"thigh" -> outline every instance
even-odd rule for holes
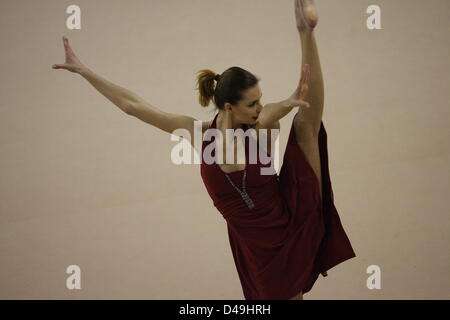
[[[296,113],[294,117],[294,125],[296,129],[301,129],[301,131],[305,133],[309,133],[313,135],[318,136],[321,128],[321,121],[317,124],[308,119],[305,114],[305,109],[299,109]]]
[[[304,157],[306,161],[310,167],[313,171],[319,184],[320,192],[322,187],[321,185],[322,179],[321,174],[321,170],[320,151],[319,146],[318,135],[310,125],[294,120],[294,126],[296,139],[297,143],[302,151]]]
[[[301,110],[299,110],[295,115],[293,121],[294,129],[296,134],[296,138],[297,142],[305,142],[313,139],[318,137],[319,133],[319,130],[315,127],[311,123],[304,120],[304,116],[301,112]]]
[[[298,121],[299,117],[297,113],[295,120],[294,121],[294,125],[295,135],[296,141],[302,151],[305,158],[312,168],[316,171],[316,169],[320,169],[320,153],[318,139],[318,135],[310,125],[303,122]]]

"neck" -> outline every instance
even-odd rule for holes
[[[216,120],[216,127],[222,130],[231,129],[235,129],[243,127],[240,123],[236,123],[233,119],[233,118],[229,112],[224,111],[220,110]]]

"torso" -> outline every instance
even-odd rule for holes
[[[318,182],[319,186],[320,201],[322,201],[322,174],[320,164],[320,155],[318,141],[313,142],[309,141],[309,143],[299,143],[300,148],[303,152],[303,155],[310,168],[312,169]],[[233,172],[242,171],[247,168],[245,163],[243,164],[217,164],[220,169],[224,172],[228,174]],[[212,124],[214,119],[204,122],[202,127],[203,133],[210,128]],[[257,141],[259,138],[259,129],[264,129],[262,128],[254,127],[257,133]],[[271,154],[271,145],[269,143],[267,153],[270,157]],[[237,143],[235,143],[234,146],[235,147],[234,154],[237,155]],[[267,130],[268,134],[268,141],[270,141],[270,130]],[[245,151],[243,154],[245,155]],[[236,156],[235,159],[236,162]]]
[[[237,171],[241,171],[245,169],[246,169],[246,163],[240,164],[221,164],[219,163],[217,164],[222,171],[226,173],[229,173]],[[234,161],[236,162],[237,161],[236,157],[238,150],[237,140],[235,137],[234,148],[234,153],[235,157]],[[226,148],[224,145],[224,156],[226,153]],[[244,156],[245,158],[245,150],[242,150]],[[242,146],[241,148],[244,147],[246,146]]]

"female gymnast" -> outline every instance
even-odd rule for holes
[[[334,201],[328,166],[327,135],[322,120],[324,100],[324,86],[314,30],[318,20],[317,10],[313,0],[294,0],[294,11],[302,49],[302,64],[300,80],[293,94],[280,102],[262,105],[258,78],[242,68],[231,67],[219,75],[208,69],[200,70],[197,79],[200,105],[207,106],[212,99],[218,111],[212,120],[202,122],[202,135],[214,128],[225,134],[227,129],[251,129],[256,131],[256,140],[260,139],[260,129],[268,129],[270,142],[270,129],[280,129],[279,120],[296,107],[297,111],[293,119],[280,173],[262,175],[260,170],[265,164],[248,162],[249,152],[248,143],[244,141],[245,163],[216,163],[208,164],[202,161],[200,166],[201,176],[214,205],[226,220],[229,242],[245,299],[280,299],[303,300],[303,294],[310,291],[319,275],[327,276],[327,271],[338,264],[356,256],[341,223]],[[81,75],[101,93],[124,112],[168,133],[181,128],[190,131],[192,147],[194,145],[194,117],[165,112],[148,103],[132,92],[110,82],[96,74],[80,62],[71,47],[67,38],[63,37],[65,52],[65,63],[52,65],[54,69],[64,69]],[[211,144],[215,145],[215,139],[203,139],[201,152]],[[272,157],[270,145],[262,150]],[[238,151],[234,143],[234,154]]]

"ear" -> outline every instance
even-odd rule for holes
[[[226,112],[232,112],[232,105],[230,103],[226,102],[224,105],[224,108]]]

